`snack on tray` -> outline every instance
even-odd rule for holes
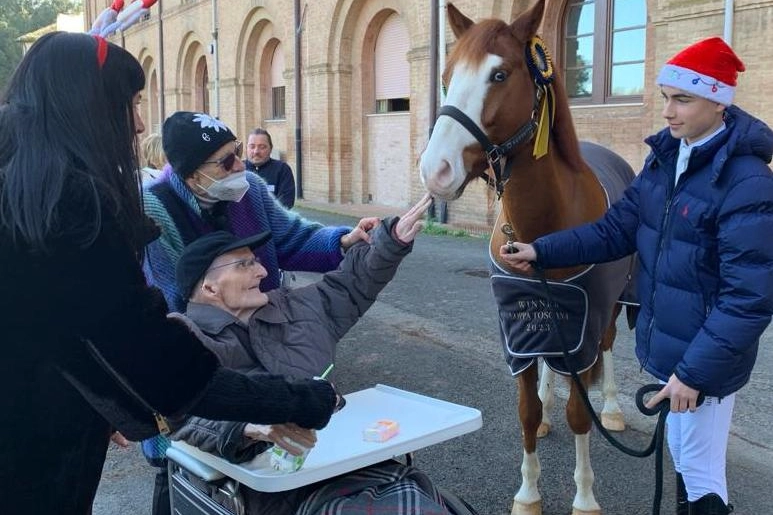
[[[378,442],[383,442],[391,438],[397,434],[399,430],[399,426],[396,421],[383,419],[385,420],[379,420],[363,430],[363,438],[365,441]]]

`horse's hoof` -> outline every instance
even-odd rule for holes
[[[527,504],[517,502],[519,501],[515,501],[512,508],[511,515],[542,515],[541,500],[533,503]]]
[[[599,509],[600,510],[587,511],[574,508],[573,507],[572,514],[573,515],[602,515],[602,511]]]
[[[603,427],[609,431],[618,432],[624,431],[626,427],[623,412],[618,412],[616,413],[612,413],[606,414],[602,413],[601,419]]]
[[[547,436],[550,431],[551,425],[543,422],[539,426],[536,433],[537,438],[542,438],[546,436]]]

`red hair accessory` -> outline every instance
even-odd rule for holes
[[[99,68],[102,69],[107,57],[108,49],[108,42],[102,37],[98,35],[94,35],[94,37],[97,42],[97,60]]]

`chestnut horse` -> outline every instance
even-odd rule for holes
[[[577,142],[566,95],[537,31],[544,12],[544,0],[540,0],[511,24],[493,18],[474,23],[449,3],[447,16],[457,40],[443,75],[448,95],[420,163],[422,183],[434,196],[451,200],[459,197],[469,182],[479,176],[495,187],[501,199],[501,210],[491,237],[492,283],[497,294],[497,280],[515,272],[499,259],[499,248],[509,240],[530,242],[545,234],[598,219],[633,178],[633,171],[620,157],[597,145]],[[612,263],[547,271],[546,276],[555,286],[580,277],[586,279],[586,315],[597,322],[595,332],[588,333],[584,324],[579,339],[589,355],[577,370],[585,386],[591,384],[603,370],[605,403],[602,413],[604,425],[616,430],[623,429],[622,413],[617,403],[610,350],[616,334],[615,321],[621,306],[616,303],[630,276],[630,259]],[[541,514],[541,495],[538,489],[540,466],[535,447],[545,407],[553,401],[544,379],[553,369],[566,376],[564,354],[553,352],[541,377],[544,381],[537,391],[538,361],[533,353],[525,356],[511,350],[508,339],[519,332],[537,331],[532,341],[542,339],[542,333],[561,332],[557,325],[531,323],[516,330],[502,329],[506,357],[519,388],[518,408],[523,441],[522,483],[515,496],[512,514]],[[572,381],[566,408],[567,423],[575,435],[576,456],[574,514],[598,514],[602,512],[593,494],[594,475],[589,460],[589,432],[593,423],[580,397],[578,388]],[[500,322],[506,319],[561,318],[562,312],[549,313],[552,302],[542,301],[549,311],[519,313],[516,307],[504,315],[500,303]],[[520,280],[540,283],[521,274]],[[613,177],[609,185],[602,176]],[[512,305],[527,306],[527,300]],[[498,288],[507,293],[509,286]]]

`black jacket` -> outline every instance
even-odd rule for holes
[[[259,166],[254,165],[251,161],[245,159],[245,166],[247,170],[255,173],[266,182],[269,190],[280,203],[289,210],[294,206],[296,194],[296,188],[293,173],[290,167],[286,162],[270,158],[266,162]]]

